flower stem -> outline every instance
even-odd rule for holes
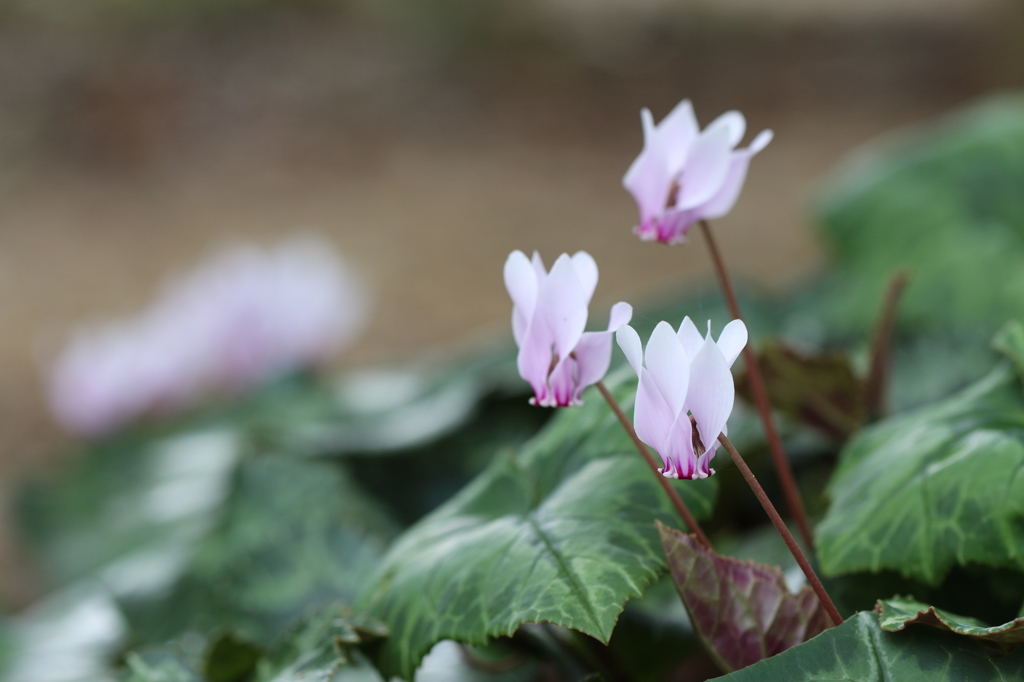
[[[602,381],[598,381],[596,386],[603,396],[634,443],[638,451],[670,499],[676,510],[683,519],[690,530],[695,536],[702,546],[710,550],[712,546],[683,500],[665,477],[660,473],[656,462],[645,445],[638,437],[632,424],[614,397]]]
[[[810,548],[814,547],[813,538],[799,491],[790,465],[775,425],[756,354],[748,342],[743,351],[750,388],[765,431],[776,472],[781,484],[790,514],[794,520],[806,545]],[[710,252],[725,298],[733,318],[743,320],[731,281],[707,221],[701,220],[700,225]]]
[[[871,364],[865,387],[865,404],[868,418],[873,420],[882,417],[885,412],[885,396],[888,379],[891,350],[891,340],[897,306],[908,279],[906,272],[898,272],[890,281],[872,342]]]
[[[756,496],[775,527],[782,537],[835,626],[841,624],[843,619],[793,536],[788,529],[774,506],[741,456],[726,436],[722,434],[718,439],[727,451]]]

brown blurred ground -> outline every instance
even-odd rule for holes
[[[324,231],[372,283],[377,316],[349,360],[369,363],[410,356],[486,327],[503,334],[510,309],[499,272],[509,250],[539,248],[548,261],[562,251],[589,250],[602,268],[598,298],[606,302],[694,284],[710,273],[702,243],[673,249],[640,243],[629,234],[636,211],[619,180],[640,146],[639,108],[649,105],[659,119],[682,97],[692,97],[702,124],[728,108],[742,109],[753,133],[772,126],[777,140],[754,162],[745,193],[733,213],[717,225],[722,246],[736,274],[776,288],[794,283],[824,262],[810,229],[808,203],[815,184],[851,148],[879,133],[930,117],[992,88],[1020,83],[1020,19],[1013,2],[959,0],[852,3],[695,3],[687,13],[668,14],[668,3],[550,1],[449,32],[385,13],[305,9],[210,21],[113,21],[13,13],[0,22],[0,372],[0,481],[50,460],[57,437],[44,412],[38,367],[77,320],[134,312],[149,299],[164,274],[193,265],[209,247],[251,238],[266,241],[296,229]]]

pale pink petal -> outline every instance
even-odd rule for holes
[[[750,144],[747,149],[751,156],[755,155],[764,149],[772,140],[774,135],[772,130],[767,129],[760,132]]]
[[[575,393],[574,400],[578,401],[583,389],[603,379],[610,365],[612,336],[615,330],[629,322],[632,314],[632,308],[629,304],[621,302],[612,307],[608,331],[599,332],[584,332],[576,346],[574,353],[576,360],[576,376],[577,387]]]
[[[731,166],[732,148],[730,141],[731,130],[727,123],[721,123],[703,131],[693,145],[680,181],[681,187],[676,207],[683,210],[701,206],[717,195],[726,179]]]
[[[554,264],[541,290],[538,300],[537,314],[543,317],[555,346],[556,352],[561,358],[566,357],[575,347],[586,326],[587,316],[587,302],[584,290],[568,255],[562,254]]]
[[[540,405],[548,394],[547,383],[552,360],[552,344],[543,321],[539,320],[533,324],[523,338],[517,357],[517,366],[520,376],[529,383],[534,390],[536,401]]]
[[[663,321],[656,326],[646,347],[644,362],[661,394],[666,401],[673,415],[677,415],[683,408],[686,398],[689,379],[689,359],[671,326]]]
[[[748,332],[746,327],[742,320],[734,320],[726,325],[719,337],[717,344],[726,361],[728,366],[731,367],[748,342]]]
[[[670,432],[675,416],[658,390],[648,370],[642,368],[638,387],[634,410],[634,426],[638,437],[645,443],[660,453],[665,461],[665,457],[661,450]]]
[[[543,284],[546,280],[548,273],[538,252],[534,251],[531,261],[531,265],[533,266],[536,276],[538,284],[538,291]]]
[[[748,169],[750,159],[770,142],[773,136],[772,130],[765,130],[758,135],[747,149],[735,151],[731,156],[729,172],[717,193],[703,205],[698,208],[703,217],[709,219],[717,219],[729,213],[737,200],[744,184]]]
[[[741,112],[733,110],[723,113],[708,125],[706,131],[719,126],[726,127],[729,131],[729,147],[734,148],[741,142],[746,130],[746,122],[744,117]]]
[[[698,433],[703,443],[712,444],[723,430],[733,408],[735,390],[732,376],[725,358],[714,341],[708,338],[692,362],[690,369],[690,389],[687,402],[687,406],[697,424]]]
[[[511,253],[506,261],[504,268],[504,279],[506,287],[513,302],[512,324],[514,337],[518,346],[533,317],[538,291],[538,285],[535,272],[530,262],[522,252],[517,250]]]
[[[662,472],[665,477],[680,479],[692,479],[696,470],[697,458],[693,450],[692,433],[692,427],[689,416],[685,412],[678,415],[663,446],[663,458],[668,458],[669,466]]]
[[[619,346],[633,370],[640,377],[642,370],[642,344],[638,334],[633,328],[627,325],[622,325],[616,332],[616,339]]]
[[[564,407],[579,403],[573,401],[577,398],[577,392],[575,376],[576,363],[573,358],[566,356],[559,361],[548,376],[548,386],[550,390],[551,404],[547,406]]]
[[[585,293],[588,304],[592,297],[598,281],[598,269],[595,261],[589,254],[583,251],[580,251],[572,256],[572,262],[580,282]]]
[[[641,118],[644,141],[644,147],[658,145],[659,139],[657,131],[657,127],[654,122],[653,115],[647,107],[641,109]]]
[[[699,126],[691,103],[688,99],[680,102],[657,126],[657,133],[658,141],[664,151],[670,173],[674,175],[682,171],[691,147],[699,134]]]
[[[677,335],[688,357],[691,361],[697,354],[703,345],[704,341],[704,337],[698,330],[692,320],[686,315],[680,326]]]
[[[666,207],[670,188],[673,182],[664,153],[660,148],[652,144],[646,146],[630,167],[623,178],[623,185],[633,196],[638,206],[640,217],[640,225],[642,226],[658,219]]]

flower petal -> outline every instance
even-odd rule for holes
[[[623,185],[633,196],[640,214],[640,226],[652,221],[660,217],[666,206],[672,179],[664,153],[654,142],[646,145],[627,171],[623,178]]]
[[[538,293],[538,284],[534,269],[525,255],[520,251],[516,250],[509,255],[504,266],[504,281],[513,304],[512,324],[513,332],[517,345],[521,345],[521,340],[533,317]]]
[[[669,434],[675,418],[668,405],[658,390],[648,370],[642,367],[634,409],[634,426],[638,437],[645,443],[656,450],[665,459],[662,448]]]
[[[587,332],[583,334],[576,346],[574,353],[577,365],[577,385],[574,398],[578,398],[583,389],[603,379],[608,370],[610,364],[612,347],[612,332],[604,331],[602,332]]]
[[[748,342],[748,331],[743,321],[738,319],[732,321],[726,325],[719,337],[717,344],[726,361],[728,366],[731,367]]]
[[[732,131],[729,121],[719,121],[703,131],[692,146],[681,179],[681,187],[676,205],[680,209],[687,209],[699,206],[711,200],[720,190],[727,177],[731,165],[732,147],[730,143]]]
[[[630,325],[621,325],[616,332],[616,340],[619,346],[633,370],[640,378],[642,371],[642,344],[638,334]]]
[[[535,271],[539,289],[547,279],[548,273],[538,252],[535,250],[532,256],[531,263]]]
[[[690,369],[690,391],[688,396],[687,405],[696,422],[701,441],[710,449],[724,428],[733,408],[735,393],[733,379],[726,359],[712,339],[708,338],[692,362]]]
[[[755,155],[765,148],[772,140],[774,135],[773,131],[771,129],[767,129],[760,132],[750,144],[747,149],[751,156]]]
[[[647,345],[645,353],[645,364],[661,394],[666,401],[674,417],[681,412],[685,403],[689,381],[690,365],[689,359],[675,332],[667,322],[661,321],[656,327]]]
[[[627,324],[631,321],[633,310],[632,306],[625,302],[618,302],[612,308],[610,314],[609,325],[607,331],[612,332],[616,331],[620,326]]]
[[[536,402],[541,405],[548,393],[547,385],[552,359],[552,344],[543,320],[538,320],[529,329],[523,338],[517,357],[517,368],[521,377],[529,383],[534,390]]]
[[[685,412],[678,415],[663,446],[663,450],[669,461],[669,466],[667,470],[662,472],[666,477],[680,479],[693,479],[697,464],[697,457],[693,449],[692,426],[689,416]]]
[[[722,114],[709,124],[706,129],[709,130],[717,126],[723,126],[728,128],[729,132],[729,146],[734,149],[741,141],[746,131],[746,122],[742,113],[736,110],[732,110]]]
[[[542,316],[554,343],[557,354],[562,358],[568,356],[575,347],[586,326],[587,316],[587,301],[584,290],[569,256],[563,253],[552,267],[539,296],[537,314]]]
[[[691,361],[697,354],[700,350],[704,342],[704,338],[690,318],[686,315],[680,326],[677,335],[688,357]]]
[[[573,255],[571,259],[577,276],[582,286],[585,293],[587,302],[591,300],[598,281],[598,268],[595,261],[587,252],[580,251]]]
[[[682,171],[691,147],[699,134],[699,126],[690,100],[684,99],[657,125],[657,138],[668,164],[669,173],[674,175]]]

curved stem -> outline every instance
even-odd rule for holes
[[[829,616],[835,625],[841,624],[843,620],[827,592],[794,538],[788,529],[772,503],[739,453],[723,433],[718,440],[729,453],[732,459],[753,491],[775,527],[782,537]]]
[[[781,484],[790,514],[794,520],[806,545],[810,548],[814,547],[813,538],[799,491],[790,465],[775,425],[756,354],[749,343],[743,349],[750,389],[763,425],[775,468]],[[700,225],[710,252],[725,298],[733,318],[743,320],[741,312],[728,274],[707,221],[701,220]]]
[[[711,544],[683,500],[665,477],[660,473],[656,462],[645,445],[638,437],[632,424],[614,397],[602,381],[598,381],[596,386],[615,414],[652,472],[670,499],[673,505],[702,546],[708,549],[712,548]]]
[[[865,388],[865,402],[868,418],[872,420],[882,417],[885,412],[885,398],[889,372],[892,334],[897,307],[902,293],[908,282],[908,275],[904,272],[898,272],[890,281],[873,338],[870,369]]]

